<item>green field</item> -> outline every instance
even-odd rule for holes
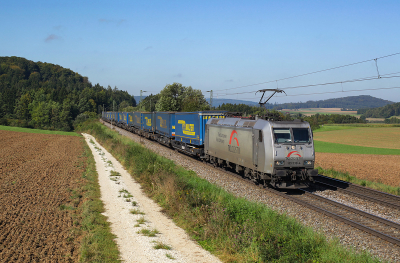
[[[81,134],[74,132],[53,131],[48,130],[34,129],[17,127],[5,126],[0,125],[0,130],[12,131],[17,132],[35,133],[46,134],[64,135],[73,136],[81,136]]]
[[[379,148],[371,147],[356,146],[343,144],[333,143],[314,140],[315,150],[316,152],[327,153],[336,153],[359,154],[363,154],[386,155],[400,155],[400,150],[398,149]]]
[[[346,153],[369,154],[380,154],[399,155],[397,153],[400,149],[400,125],[370,124],[358,124],[356,125],[325,125],[314,131],[314,140],[316,142],[316,150],[320,152]]]

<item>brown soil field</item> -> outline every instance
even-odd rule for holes
[[[319,132],[314,133],[314,139],[320,141],[343,144],[359,146],[382,148],[400,149],[400,127],[357,127],[357,128],[338,130]]]
[[[77,208],[83,201],[81,196],[72,197],[73,193],[72,189],[76,189],[83,185],[82,176],[86,160],[81,157],[84,151],[82,138],[73,136],[51,135],[4,131],[0,130],[0,201],[1,205],[0,218],[0,262],[77,262],[79,258],[80,237],[79,230],[73,223],[81,222],[77,214]]]
[[[396,155],[371,155],[326,153],[316,153],[316,159],[315,164],[325,169],[329,169],[332,168],[337,171],[348,172],[350,176],[355,176],[360,179],[368,180],[382,183],[396,187],[400,187],[400,156]]]

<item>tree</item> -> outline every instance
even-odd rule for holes
[[[186,87],[179,83],[174,83],[166,86],[159,94],[159,98],[156,104],[155,109],[158,111],[194,111],[205,110],[209,108],[209,106],[200,90],[193,89],[191,86]]]
[[[32,101],[31,95],[29,93],[25,93],[27,94],[22,95],[18,101],[17,101],[15,109],[15,113],[17,118],[22,119],[28,121],[30,118],[29,105]]]
[[[181,111],[189,112],[192,111],[207,110],[209,109],[209,105],[204,97],[204,96],[200,90],[193,89],[190,85],[189,87],[185,88],[182,101]]]
[[[178,83],[174,83],[170,85],[166,85],[164,89],[159,93],[160,97],[156,105],[156,110],[159,111],[179,111],[181,110],[182,102],[182,96],[185,90],[185,88],[182,84]]]

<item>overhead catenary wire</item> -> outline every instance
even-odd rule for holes
[[[333,82],[322,83],[316,84],[312,84],[297,86],[293,86],[289,87],[281,88],[281,90],[293,89],[311,87],[322,86],[340,84],[347,83],[364,81],[368,81],[382,79],[386,79],[400,77],[400,75],[395,75],[393,74],[400,74],[400,72],[394,72],[392,73],[381,75],[378,77],[373,76],[371,77],[357,78],[359,79],[344,80]],[[254,91],[250,91],[235,93],[216,93],[216,95],[223,96],[246,94],[258,92],[255,89]],[[391,75],[395,76],[389,76]]]
[[[238,87],[225,89],[215,90],[213,91],[218,91],[231,90],[243,88],[248,87],[276,82],[289,79],[305,76],[309,75],[323,72],[332,70],[346,67],[364,63],[372,61],[375,61],[377,64],[377,60],[393,56],[398,55],[400,54],[400,52],[396,52],[398,53],[395,53],[379,57],[371,59],[361,61],[344,65],[330,68],[316,71],[298,75],[293,76],[284,78],[267,81],[258,83],[241,86]],[[378,70],[378,78],[380,77],[379,72]]]
[[[379,88],[360,89],[348,90],[330,91],[313,93],[301,94],[296,94],[286,95],[289,96],[299,96],[316,95],[327,94],[336,93],[355,92],[368,91],[379,90],[383,90],[396,89],[400,88],[400,86],[398,87]],[[257,99],[253,97],[251,98],[241,98],[241,100],[252,99]],[[279,96],[279,95],[275,97],[287,97],[285,96]]]

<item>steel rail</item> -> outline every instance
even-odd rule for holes
[[[327,187],[332,187],[339,191],[368,200],[393,208],[400,210],[400,197],[398,196],[386,193],[369,188],[357,185],[337,179],[319,175],[319,176],[315,178],[316,183],[329,185]],[[321,178],[324,182],[321,182]],[[330,183],[325,182],[327,181]]]

